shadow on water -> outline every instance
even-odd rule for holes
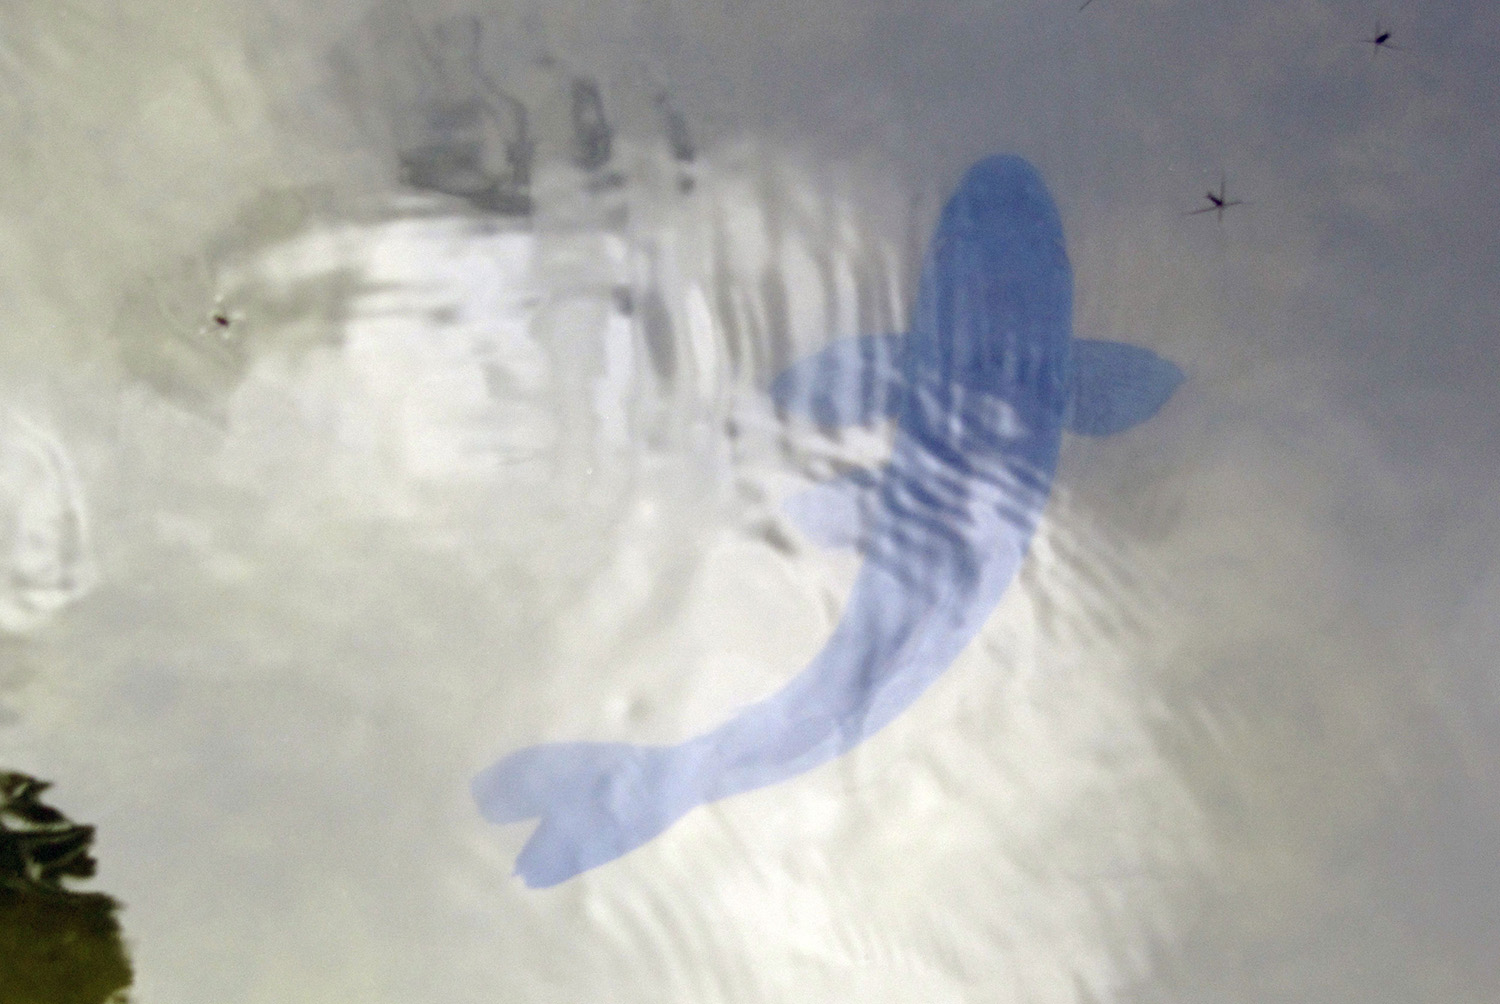
[[[49,784],[21,773],[0,771],[0,1004],[97,1004],[123,1001],[133,976],[116,916],[118,902],[100,892],[80,892],[64,887],[63,880],[91,878],[96,872],[96,860],[88,853],[94,837],[94,827],[75,823],[40,799]]]

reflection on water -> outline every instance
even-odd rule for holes
[[[543,968],[561,966],[567,997],[632,1000],[950,999],[1003,979],[1016,988],[1068,985],[1060,1000],[1103,995],[1149,973],[1148,946],[1177,928],[1173,900],[1197,858],[1197,811],[1156,750],[1137,689],[1168,648],[1135,555],[1062,490],[995,617],[989,590],[957,633],[970,645],[940,686],[857,752],[775,791],[731,798],[578,883],[583,908],[514,893],[515,836],[485,824],[466,795],[468,777],[500,752],[576,735],[661,744],[699,734],[780,687],[825,643],[848,599],[858,556],[820,551],[818,519],[798,520],[797,492],[886,463],[894,432],[877,421],[838,428],[830,401],[799,409],[767,392],[778,375],[842,337],[900,332],[911,315],[919,255],[937,209],[877,164],[832,163],[770,139],[703,139],[682,87],[633,69],[613,73],[504,38],[497,20],[401,18],[385,7],[336,44],[333,74],[384,174],[372,191],[285,185],[248,200],[191,253],[147,264],[130,282],[109,332],[117,397],[73,425],[69,446],[93,461],[107,578],[88,609],[29,639],[47,670],[20,695],[17,734],[61,753],[95,798],[129,804],[108,831],[126,850],[139,981],[232,1001],[345,996],[359,984],[375,999],[535,997]],[[899,500],[909,502],[925,473],[912,463]],[[186,892],[212,882],[223,900],[206,904]],[[994,547],[1009,571],[1017,548]]]
[[[1174,927],[1170,898],[1196,839],[1194,808],[1162,764],[1128,683],[1162,650],[1130,569],[1101,568],[1119,548],[1088,512],[1057,501],[997,619],[970,616],[977,638],[940,689],[862,749],[771,799],[734,798],[585,880],[589,918],[512,898],[510,834],[485,825],[465,796],[469,775],[498,752],[579,734],[654,743],[696,734],[783,685],[823,644],[847,599],[857,556],[822,553],[787,498],[888,459],[893,431],[879,422],[840,428],[767,393],[779,373],[839,338],[900,331],[911,314],[919,254],[932,222],[908,185],[863,162],[826,164],[794,147],[754,138],[701,142],[679,90],[634,71],[608,74],[521,47],[497,55],[499,29],[467,19],[393,23],[388,9],[340,42],[336,74],[386,172],[384,188],[352,193],[305,185],[253,198],[191,256],[151,268],[133,282],[112,328],[123,402],[109,412],[107,587],[94,612],[62,624],[55,653],[75,691],[41,694],[62,721],[104,719],[81,760],[133,768],[122,798],[166,807],[120,821],[140,890],[220,881],[230,912],[162,892],[130,896],[139,970],[165,986],[212,980],[222,1000],[272,999],[277,987],[325,987],[335,997],[354,979],[401,987],[407,956],[459,998],[487,999],[514,972],[524,997],[549,959],[583,967],[574,988],[608,981],[576,948],[589,938],[608,960],[652,959],[621,999],[784,999],[814,975],[821,1000],[876,990],[887,974],[937,1000],[1013,968],[1021,985],[1068,979],[1102,992],[1145,974],[1145,945]],[[178,960],[212,958],[225,941],[249,946],[194,977]],[[853,991],[836,974],[864,959],[878,972]],[[1101,929],[1081,953],[1062,932]]]
[[[97,862],[88,853],[94,838],[94,827],[76,824],[40,799],[50,785],[22,773],[0,772],[0,1001],[17,1004],[95,1004],[124,1000],[123,991],[131,983],[132,973],[115,915],[120,904],[104,893],[75,891],[63,885],[65,880],[92,878]]]
[[[498,86],[485,70],[480,56],[481,26],[477,18],[454,18],[433,26],[429,42],[418,29],[412,36],[436,79],[433,93],[421,95],[422,139],[399,154],[405,184],[462,198],[481,210],[507,215],[526,215],[533,209],[529,190],[536,146],[529,133],[527,105]]]
[[[98,823],[111,891],[127,903],[135,995],[236,1004],[306,1000],[860,1001],[1495,1000],[1494,798],[1496,641],[1491,463],[1443,451],[1494,426],[1481,351],[1452,340],[1495,314],[1472,290],[1492,222],[1482,178],[1447,161],[1498,117],[1417,85],[1401,52],[1373,60],[1360,17],[1345,25],[1318,5],[1136,5],[781,2],[430,4],[125,5],[92,18],[78,5],[22,0],[0,43],[0,116],[7,125],[0,399],[0,759],[56,780],[72,813]],[[842,337],[898,332],[911,313],[918,257],[942,198],[977,155],[1020,150],[1052,184],[1078,278],[1078,336],[1146,344],[1193,374],[1166,413],[1107,445],[1065,440],[1054,494],[1016,581],[949,673],[872,741],[797,779],[693,812],[652,842],[553,891],[527,891],[510,874],[526,834],[482,821],[463,782],[499,754],[554,740],[680,743],[776,692],[825,644],[847,604],[859,556],[822,550],[865,516],[857,493],[835,526],[799,492],[887,462],[890,426],[829,428],[838,408],[776,409],[775,376]],[[1183,218],[1220,169],[1253,207]],[[1363,412],[1329,389],[1341,380],[1369,390]],[[1394,429],[1436,448],[1403,456]]]
[[[13,410],[0,413],[0,632],[22,635],[38,627],[94,587],[96,575],[83,498],[71,458],[53,435],[21,413]]]

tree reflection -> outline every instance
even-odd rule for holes
[[[39,798],[50,784],[21,773],[0,771],[0,1004],[98,1004],[122,1001],[133,976],[115,915],[119,904],[104,893],[75,891],[63,886],[63,880],[93,877],[97,863],[89,853],[95,828],[74,823]]]

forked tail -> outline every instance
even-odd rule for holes
[[[482,815],[493,823],[511,823],[539,817],[541,822],[517,858],[516,872],[530,888],[551,886],[622,855],[659,834],[701,800],[694,794],[689,767],[678,747],[646,747],[620,743],[563,743],[534,746],[509,755],[475,776],[470,788]]]

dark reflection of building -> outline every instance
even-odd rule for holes
[[[574,162],[581,168],[592,171],[604,167],[610,160],[613,142],[613,131],[605,116],[602,97],[598,84],[587,77],[575,77],[571,84],[572,120],[574,139]]]
[[[401,186],[457,198],[481,213],[526,219],[534,214],[538,168],[557,157],[585,173],[582,183],[587,192],[602,193],[621,188],[626,182],[618,138],[631,133],[612,118],[635,106],[630,94],[613,96],[599,77],[571,66],[506,15],[495,13],[426,17],[401,0],[377,3],[356,29],[329,52],[330,82],[348,105],[354,123],[382,148],[389,143]],[[686,120],[665,91],[644,72],[683,193],[691,191],[699,151]]]
[[[652,100],[659,113],[672,157],[684,171],[690,167],[696,159],[697,151],[685,118],[672,103],[666,92],[658,92]],[[693,190],[694,179],[687,173],[681,173],[678,180],[679,190],[686,194]]]
[[[486,115],[485,106],[475,101],[433,106],[428,110],[435,132],[446,132],[444,140],[402,151],[399,156],[403,182],[413,187],[459,197],[482,211],[514,216],[528,215],[533,207],[529,191],[533,146],[523,129],[515,140],[505,144],[505,169],[499,170],[487,161],[483,122]]]
[[[421,107],[420,141],[398,153],[404,184],[461,198],[482,211],[514,216],[526,216],[533,210],[530,187],[535,149],[524,104],[497,85],[483,69],[480,47],[482,27],[478,17],[450,18],[436,25],[427,39],[418,33],[415,40],[437,85],[418,100]]]
[[[669,96],[664,92],[658,92],[653,98],[653,103],[658,110],[673,159],[684,164],[690,164],[695,160],[697,150],[685,118],[671,102]]]
[[[63,886],[64,879],[84,879],[94,875],[96,863],[88,852],[94,838],[94,827],[76,824],[39,799],[48,784],[24,774],[0,771],[0,1004],[97,1004],[121,1000],[133,977],[116,918],[119,903],[103,893],[73,891]]]

